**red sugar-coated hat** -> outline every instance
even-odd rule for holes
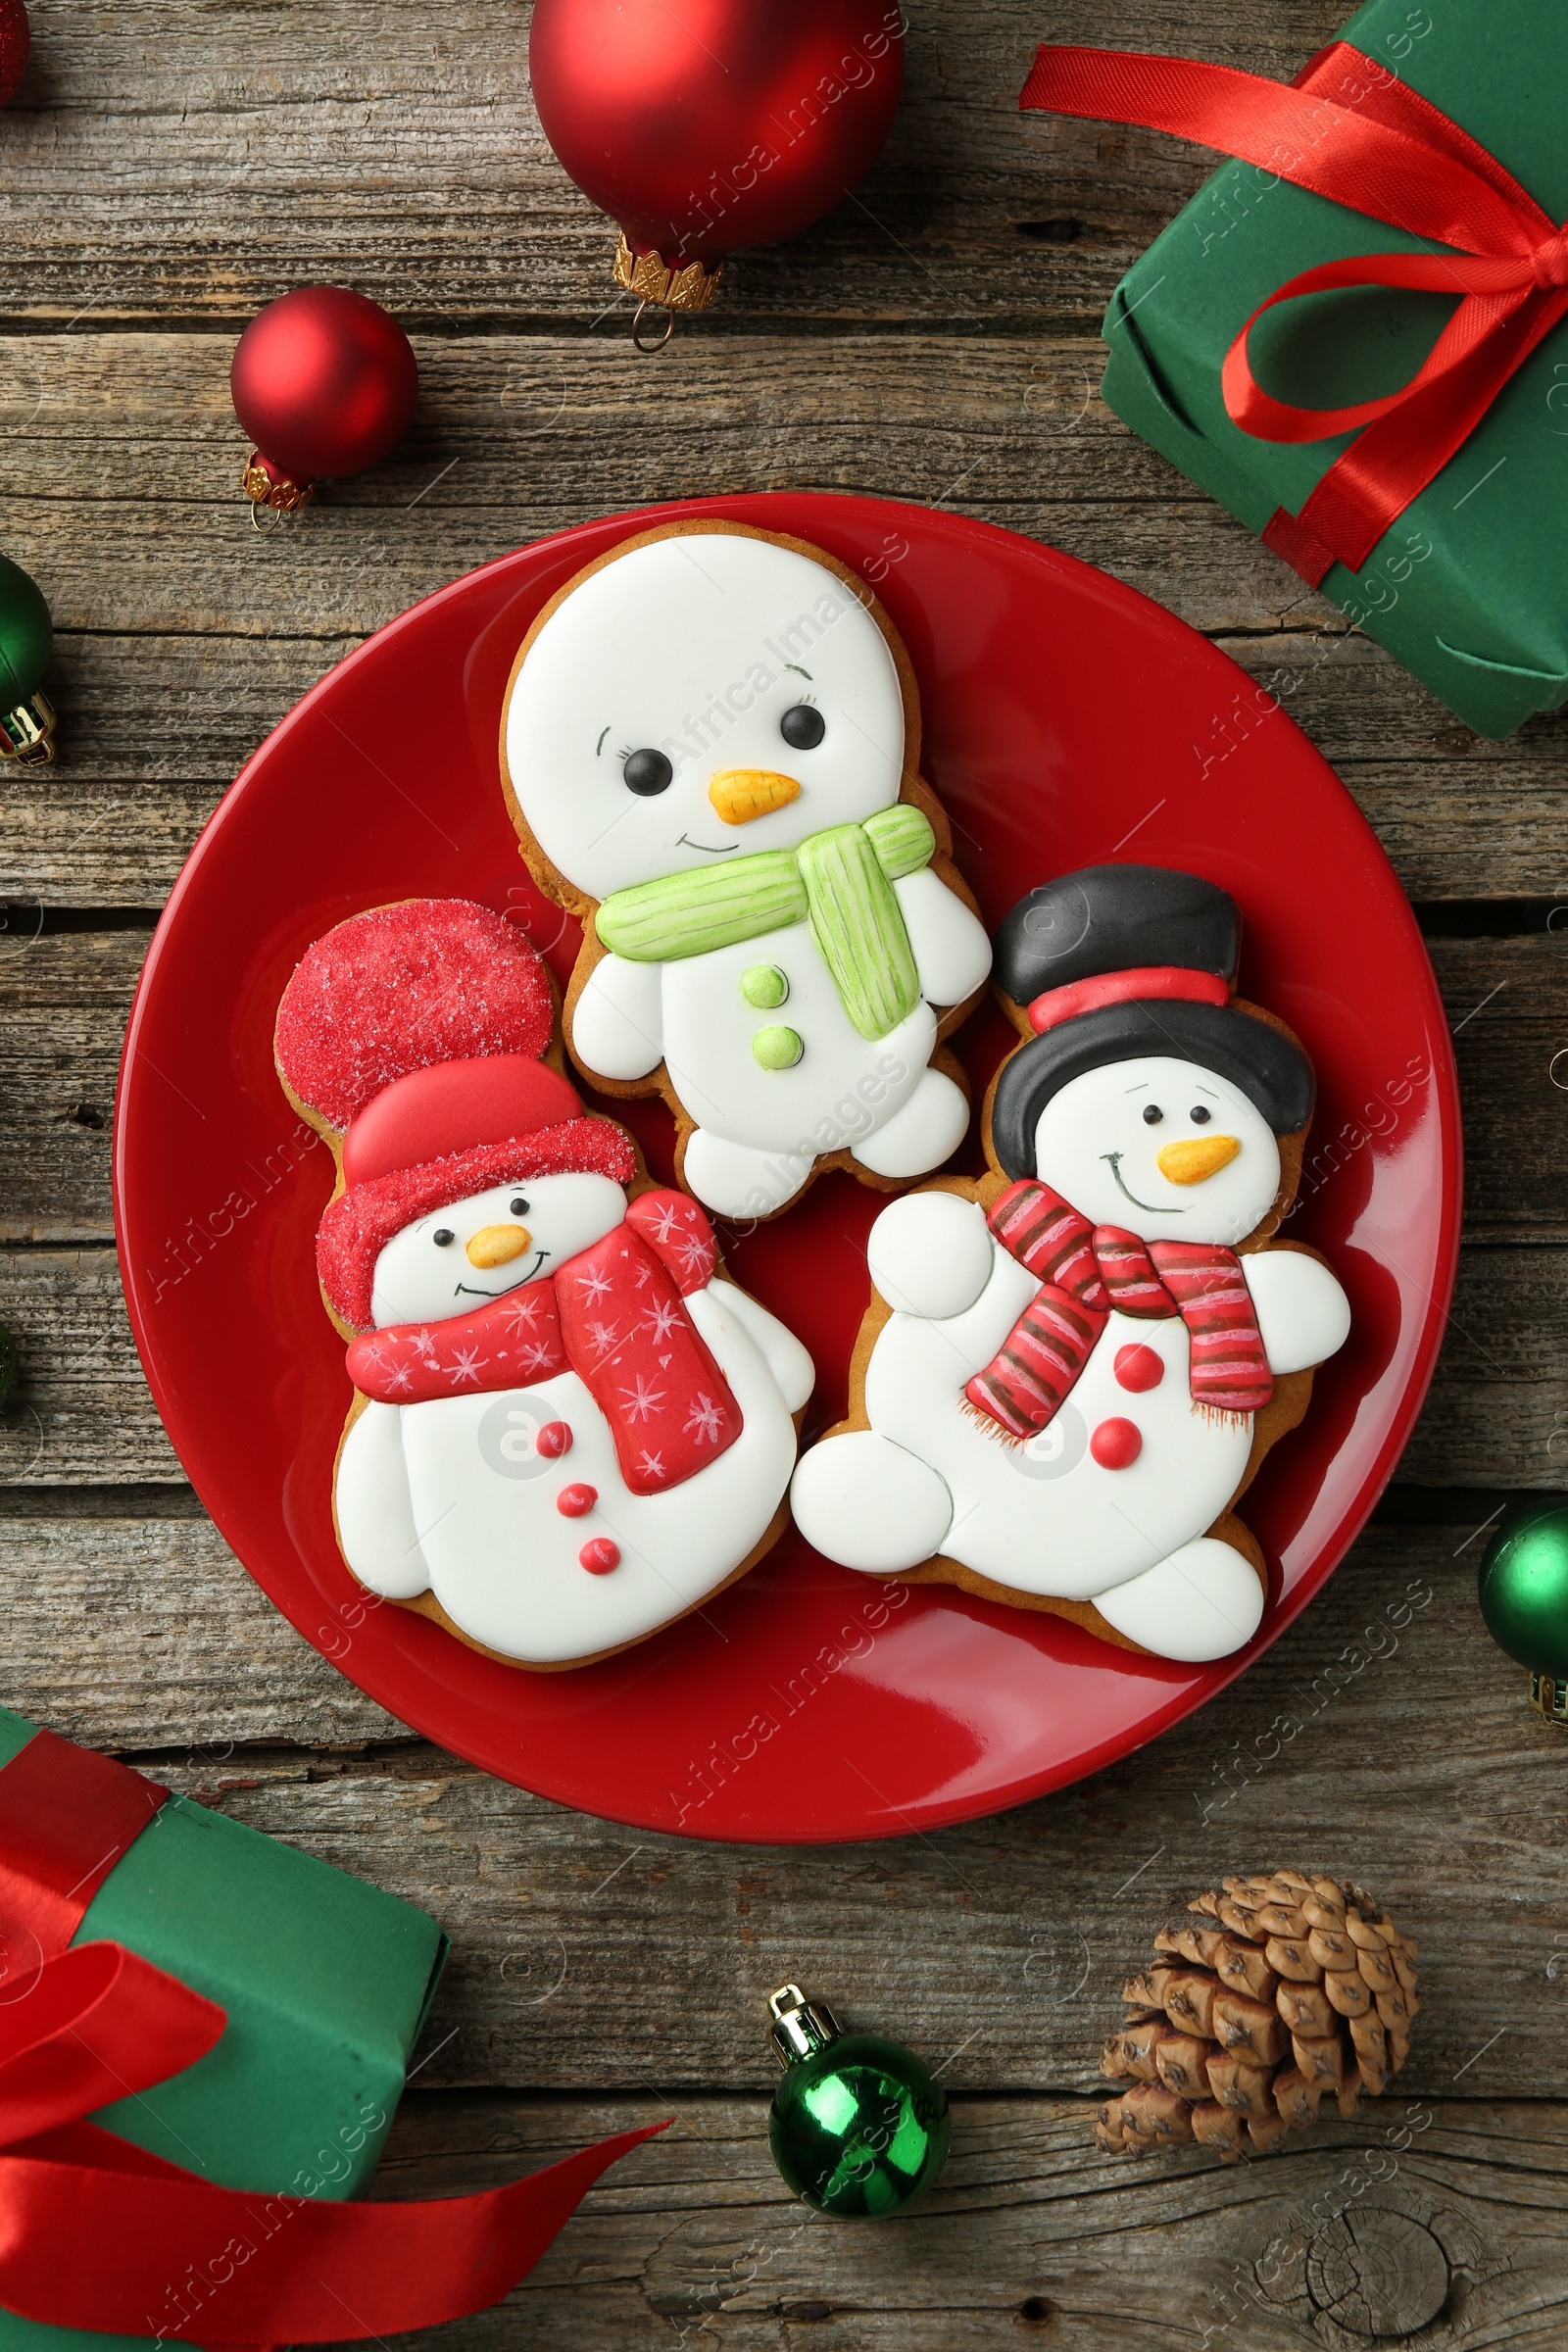
[[[427,899],[374,908],[339,924],[307,951],[283,994],[275,1026],[276,1063],[296,1097],[340,1134],[344,1193],[328,1206],[318,1233],[318,1277],[335,1311],[356,1330],[369,1327],[375,1261],[395,1233],[445,1206],[494,1187],[563,1174],[597,1173],[624,1186],[636,1175],[636,1152],[625,1131],[609,1119],[586,1116],[572,1084],[540,1060],[553,1033],[554,1002],[548,974],[534,949],[498,915],[470,902]]]
[[[371,909],[335,926],[307,951],[283,993],[275,1024],[277,1065],[297,1098],[340,1133],[385,1089],[427,1066],[505,1054],[537,1061],[550,1043],[555,1009],[548,975],[535,950],[509,922],[480,906],[460,900],[416,900]]]

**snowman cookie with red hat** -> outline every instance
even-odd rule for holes
[[[585,1111],[552,1046],[556,1000],[540,957],[501,917],[466,901],[415,901],[369,910],[339,925],[309,949],[282,995],[275,1030],[275,1062],[287,1097],[333,1148],[340,1182],[318,1230],[318,1269],[326,1307],[346,1339],[355,1397],[335,1465],[333,1501],[340,1550],[357,1580],[377,1595],[420,1609],[472,1645],[526,1668],[576,1666],[637,1642],[691,1609],[755,1564],[783,1529],[800,1414],[814,1379],[808,1354],[775,1318],[722,1275],[709,1219],[692,1200],[652,1185],[624,1129]]]
[[[1342,1285],[1315,1251],[1273,1239],[1295,1197],[1315,1082],[1298,1040],[1273,1016],[1234,998],[1241,926],[1233,900],[1200,877],[1154,867],[1107,865],[1079,871],[1028,894],[995,937],[995,971],[1022,1042],[1003,1064],[986,1106],[987,1179],[944,1181],[897,1200],[875,1222],[867,1248],[874,1294],[854,1356],[851,1417],[804,1456],[792,1486],[794,1516],[810,1543],[836,1562],[878,1576],[955,1582],[990,1598],[1073,1616],[1101,1637],[1173,1660],[1202,1662],[1240,1649],[1259,1626],[1268,1583],[1261,1549],[1232,1509],[1271,1445],[1303,1416],[1315,1367],[1345,1344],[1351,1318]]]

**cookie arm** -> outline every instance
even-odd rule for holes
[[[427,1590],[430,1582],[415,1523],[401,1435],[401,1407],[371,1399],[354,1423],[343,1444],[334,1480],[334,1508],[341,1550],[354,1576],[369,1590],[387,1598],[408,1599]]]
[[[991,969],[991,943],[976,914],[927,867],[894,882],[916,965],[921,992],[928,1003],[944,1006],[961,1002],[984,984]]]
[[[805,1406],[816,1379],[811,1356],[792,1332],[756,1299],[731,1283],[721,1279],[708,1286],[716,1301],[733,1314],[749,1334],[763,1356],[788,1411],[795,1413]]]
[[[572,1010],[570,1043],[575,1056],[587,1069],[607,1078],[627,1081],[647,1076],[663,1058],[662,1004],[662,964],[634,962],[609,953],[594,967]]]
[[[976,1203],[952,1193],[933,1191],[911,1193],[894,1202],[877,1217],[867,1240],[867,1266],[876,1289],[894,1309],[928,1320],[948,1320],[972,1308],[983,1293],[994,1269],[995,1249],[982,1211]]]
[[[1350,1330],[1350,1305],[1342,1285],[1326,1264],[1303,1250],[1275,1248],[1246,1253],[1241,1261],[1251,1297],[1271,1372],[1281,1376],[1322,1363],[1343,1346]]]

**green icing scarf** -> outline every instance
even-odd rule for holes
[[[892,881],[926,867],[936,850],[932,826],[918,808],[900,803],[864,820],[817,831],[794,850],[772,850],[735,858],[720,866],[679,872],[615,892],[600,906],[596,927],[601,942],[615,955],[632,961],[667,962],[710,953],[808,919],[853,1026],[870,1041],[886,1035],[921,1002],[916,965]]]

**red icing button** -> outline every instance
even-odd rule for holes
[[[1097,1463],[1107,1469],[1120,1469],[1130,1466],[1140,1455],[1143,1443],[1141,1432],[1132,1421],[1118,1417],[1105,1420],[1096,1427],[1090,1439],[1090,1450]]]
[[[1161,1356],[1148,1345],[1134,1344],[1118,1348],[1112,1366],[1117,1383],[1125,1389],[1135,1393],[1143,1393],[1157,1388],[1163,1377],[1165,1368]]]
[[[557,1420],[544,1424],[539,1430],[535,1441],[537,1453],[553,1460],[570,1451],[573,1441],[573,1433],[567,1423]]]
[[[618,1546],[610,1539],[598,1538],[584,1544],[578,1555],[580,1566],[589,1573],[599,1575],[608,1574],[619,1564],[621,1555]]]
[[[597,1501],[597,1491],[590,1484],[574,1484],[564,1487],[557,1495],[557,1508],[561,1513],[569,1517],[583,1516],[593,1509]]]

